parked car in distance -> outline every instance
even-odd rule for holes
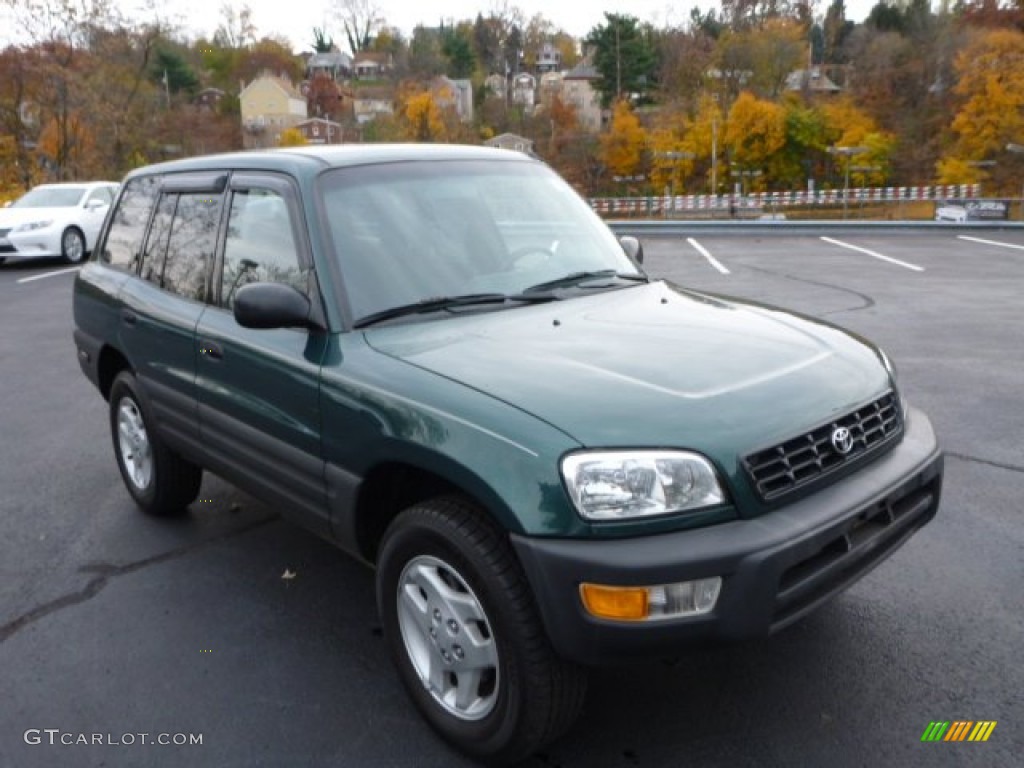
[[[943,474],[943,457],[928,418],[900,396],[895,369],[880,349],[835,325],[758,304],[701,293],[647,276],[636,239],[618,239],[579,196],[545,164],[516,151],[439,145],[346,145],[218,155],[136,169],[126,178],[93,257],[75,277],[74,335],[80,367],[107,401],[115,460],[129,494],[145,513],[183,513],[196,498],[204,469],[215,472],[376,568],[376,589],[384,636],[402,681],[422,716],[449,742],[473,757],[501,765],[521,760],[568,728],[582,709],[587,666],[685,653],[686,645],[766,636],[799,620],[882,562],[937,513]]]
[[[91,252],[105,217],[117,192],[118,184],[113,182],[87,182],[83,183],[60,183],[39,185],[0,210],[0,264],[10,258],[28,259],[52,257],[61,257],[69,263],[79,263]]]
[[[969,217],[967,209],[959,205],[944,205],[936,209],[935,216],[935,221],[942,221],[963,223],[967,221]]]

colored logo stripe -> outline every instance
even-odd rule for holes
[[[978,741],[980,742],[987,741],[993,732],[996,725],[996,721],[980,721],[975,727],[968,739],[970,741]]]
[[[921,742],[935,742],[939,741],[956,742],[968,741],[979,742],[988,741],[998,721],[931,721],[921,737]]]

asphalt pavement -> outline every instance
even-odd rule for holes
[[[583,717],[568,735],[526,764],[534,768],[610,766],[1020,766],[1024,760],[1024,441],[1024,232],[828,232],[765,235],[706,232],[645,240],[646,264],[652,274],[700,290],[753,298],[844,325],[880,343],[897,363],[904,395],[931,416],[947,453],[944,499],[937,518],[895,555],[828,606],[769,640],[689,653],[679,659],[594,671]],[[106,405],[78,369],[71,337],[71,272],[53,262],[0,266],[0,682],[0,767],[47,766],[458,766],[470,764],[440,742],[416,714],[397,680],[379,633],[370,571],[209,473],[198,501],[183,520],[153,520],[138,513],[120,482],[111,448]],[[996,721],[988,742],[921,743],[930,721]]]

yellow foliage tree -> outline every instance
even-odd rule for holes
[[[774,154],[784,146],[786,138],[784,108],[772,102],[761,100],[748,92],[742,92],[730,109],[724,136],[724,141],[731,160],[741,173],[763,170]],[[752,186],[762,185],[760,180]]]
[[[608,133],[601,137],[602,160],[606,168],[615,176],[629,176],[638,174],[642,169],[644,149],[647,143],[647,134],[639,120],[626,100],[620,100],[615,105]]]
[[[406,99],[401,111],[405,138],[411,140],[419,142],[442,142],[447,140],[447,128],[442,111],[430,92],[423,91],[410,96]]]
[[[278,142],[279,146],[284,147],[293,147],[304,146],[308,144],[307,140],[301,131],[296,128],[288,128],[281,132]]]
[[[870,171],[856,171],[851,173],[851,183],[855,185],[870,185],[883,183],[888,172],[891,155],[896,145],[896,137],[882,130],[872,117],[846,97],[822,105],[821,109],[826,125],[826,136],[830,145],[836,147],[863,147],[864,152],[841,159],[840,166],[845,170],[845,164],[850,163],[853,167],[878,169]]]
[[[1011,29],[990,29],[978,32],[956,58],[955,67],[958,79],[954,92],[961,100],[961,106],[950,126],[956,138],[949,154],[936,163],[939,183],[966,183],[984,180],[989,174],[971,163],[992,159],[1003,153],[1006,143],[1024,141],[1024,33]],[[1019,182],[1012,174],[1004,173],[1001,187],[1015,191]]]

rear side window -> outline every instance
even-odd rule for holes
[[[192,300],[206,301],[208,292],[208,275],[213,261],[222,194],[200,193],[170,193],[161,197],[146,246],[142,272],[142,277],[168,291]]]
[[[101,260],[115,267],[136,271],[141,258],[143,240],[152,210],[157,198],[158,186],[156,177],[141,177],[133,179],[127,183],[119,204],[114,212],[105,243],[100,255]]]
[[[225,243],[221,298],[222,305],[231,309],[235,294],[240,287],[252,282],[273,282],[291,285],[308,295],[308,271],[301,266],[298,248],[286,199],[275,190],[254,188],[245,190],[238,190],[233,193]]]

